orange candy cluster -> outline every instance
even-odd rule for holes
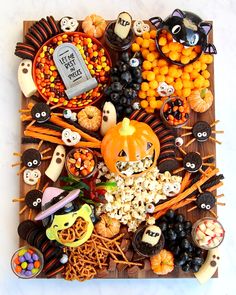
[[[165,30],[162,30],[160,34],[158,39],[158,43],[163,54],[171,59],[172,61],[179,62],[184,65],[188,64],[188,63],[196,58],[201,51],[201,47],[199,46],[195,46],[187,48],[185,48],[182,44],[178,42],[174,42],[173,38],[171,34]]]
[[[159,53],[157,50],[155,41],[156,35],[156,30],[152,30],[149,32],[145,32],[141,37],[137,37],[135,41],[132,45],[132,52],[141,52],[144,59],[142,66],[142,76],[144,80],[141,85],[141,90],[139,91],[139,95],[141,107],[145,109],[149,113],[153,113],[156,109],[160,109],[166,97],[162,98],[158,95],[157,89],[160,82],[165,82],[169,85],[173,86],[175,90],[174,95],[187,98],[193,90],[210,87],[210,80],[209,82],[210,75],[207,66],[213,62],[213,57],[208,54],[203,54],[197,61],[183,67],[169,63],[165,59],[161,58]]]
[[[75,32],[73,35],[62,34],[54,37],[50,43],[42,47],[36,60],[36,67],[35,71],[36,77],[36,84],[40,93],[53,103],[61,103],[68,108],[75,108],[84,106],[89,104],[94,100],[101,96],[102,92],[108,81],[110,69],[110,62],[104,49],[93,41],[91,38],[87,38]],[[68,100],[65,92],[65,87],[54,63],[52,56],[55,48],[59,45],[66,42],[69,42],[76,46],[80,52],[92,76],[96,78],[98,82],[98,86],[97,87],[70,100]]]

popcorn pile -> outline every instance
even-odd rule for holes
[[[105,211],[111,218],[116,218],[123,224],[127,225],[129,231],[135,231],[141,222],[145,221],[149,224],[154,224],[156,220],[152,217],[147,218],[147,212],[151,213],[150,208],[154,208],[154,204],[157,204],[161,200],[167,199],[167,196],[162,192],[163,186],[166,182],[177,182],[181,183],[182,178],[178,176],[173,176],[168,172],[160,173],[156,167],[148,171],[143,175],[139,177],[130,177],[125,179],[110,172],[103,162],[98,163],[98,169],[99,173],[97,179],[98,183],[105,179],[105,181],[113,181],[117,183],[117,187],[114,191],[105,193],[105,196],[107,203],[100,205],[96,212],[98,215]]]

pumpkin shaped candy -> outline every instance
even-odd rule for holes
[[[151,257],[150,260],[151,264],[151,268],[155,274],[160,275],[165,275],[173,271],[174,267],[174,257],[172,253],[171,252],[164,249],[163,249],[156,255]]]
[[[102,141],[101,148],[101,152],[106,165],[110,171],[123,177],[132,176],[139,176],[151,168],[155,166],[160,152],[160,144],[158,138],[151,128],[145,123],[134,120],[130,120],[124,117],[123,121],[108,130]]]

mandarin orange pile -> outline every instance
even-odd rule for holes
[[[193,90],[209,87],[210,85],[210,74],[206,67],[213,62],[213,57],[208,54],[203,54],[197,61],[183,67],[169,63],[164,59],[162,58],[157,50],[155,42],[156,34],[156,30],[152,30],[149,32],[145,32],[141,37],[137,37],[135,41],[132,45],[132,52],[141,52],[144,59],[142,66],[142,76],[144,80],[141,85],[141,90],[139,91],[139,95],[141,107],[145,109],[149,113],[153,113],[156,109],[160,109],[163,103],[166,98],[161,98],[157,92],[157,88],[160,82],[165,82],[168,84],[173,86],[175,90],[174,95],[182,97],[188,97]]]

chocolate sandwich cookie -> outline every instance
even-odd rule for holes
[[[149,125],[155,122],[159,122],[158,118],[155,116],[151,114],[147,114],[147,115],[144,122]]]
[[[170,135],[170,134],[166,136],[161,139],[160,142],[161,145],[168,142],[171,143],[169,142],[173,143],[174,146],[175,143],[175,139],[174,135]]]
[[[58,273],[62,273],[65,267],[65,265],[61,264],[57,265],[59,266],[53,267],[54,268],[46,273],[47,278],[51,278],[56,276]]]
[[[166,150],[161,152],[158,159],[159,161],[165,158],[173,158],[175,157],[175,153],[172,149],[168,149]]]
[[[22,221],[18,226],[17,230],[19,237],[23,239],[24,240],[26,240],[27,235],[32,229],[36,229],[37,228],[37,224],[31,220],[24,220],[26,221]]]
[[[50,242],[48,239],[44,241],[41,247],[41,252],[44,254],[51,246]]]
[[[212,131],[210,124],[205,121],[197,121],[193,126],[192,131],[193,135],[197,140],[199,142],[204,142],[208,140],[211,135]]]
[[[160,150],[162,152],[166,150],[172,149],[170,150],[175,150],[175,148],[171,142],[166,142],[168,143],[163,143],[165,144],[161,145]]]
[[[39,234],[40,234],[41,230],[40,228],[34,228],[36,229],[32,229],[31,232],[30,230],[26,237],[26,242],[27,240],[28,244],[34,246],[35,244],[35,240]]]
[[[174,158],[164,158],[166,159],[162,159],[158,164],[159,165],[157,165],[160,172],[160,173],[164,173],[166,171],[172,171],[178,168],[178,161]]]
[[[16,47],[16,49],[24,49],[33,53],[35,53],[35,49],[33,45],[21,42],[17,42]]]
[[[47,20],[49,24],[53,31],[53,32],[55,35],[59,33],[60,31],[54,18],[52,17],[54,16],[47,16]]]
[[[44,39],[40,32],[36,29],[36,28],[34,25],[29,28],[29,32],[34,36],[35,36],[38,41],[42,44],[44,41]]]
[[[157,119],[152,122],[151,123],[149,126],[154,130],[154,129],[159,127],[163,129],[165,128],[165,127],[162,122]]]
[[[60,264],[61,266],[60,260],[56,257],[53,258],[49,261],[45,263],[43,270],[43,271],[46,275],[48,271],[49,272],[53,269],[57,268]]]
[[[160,140],[161,140],[167,136],[172,135],[174,138],[172,131],[169,129],[163,129],[163,130],[159,132],[158,136]]]
[[[139,112],[141,113],[137,114],[136,118],[134,119],[140,122],[145,122],[145,118],[146,118],[148,114],[144,112]]]
[[[44,41],[45,41],[51,36],[48,36],[46,29],[38,22],[37,21],[34,25],[34,26],[38,31],[39,33],[40,31],[41,37],[42,35]]]
[[[25,202],[27,206],[31,209],[41,210],[41,203],[43,194],[44,193],[39,190],[35,189],[32,190],[27,192],[26,196],[25,197]]]
[[[36,248],[41,250],[42,248],[42,244],[43,246],[44,242],[48,240],[47,236],[46,236],[45,232],[41,231],[35,239],[34,241],[34,245]]]
[[[130,120],[136,120],[136,118],[140,112],[142,110],[137,110],[133,112],[130,116]]]
[[[33,52],[26,49],[16,49],[15,51],[15,55],[23,59],[28,59],[33,60],[35,56],[35,52],[34,54]]]
[[[195,152],[190,152],[185,155],[184,154],[183,161],[183,166],[185,170],[191,173],[197,172],[202,166],[202,160],[201,155]]]
[[[33,143],[38,144],[40,141],[40,139],[37,139],[29,137],[22,137],[21,140],[21,144],[35,144]]]
[[[30,33],[27,33],[25,36],[26,40],[30,42],[32,44],[38,49],[40,48],[42,43],[38,41],[38,39]]]
[[[37,149],[31,148],[28,149],[23,152],[23,153],[21,158],[23,165],[27,167],[28,168],[37,168],[41,163],[41,156],[40,152]]]
[[[165,131],[165,126],[164,128],[163,124],[159,125],[157,127],[153,128],[154,133],[158,136],[159,139],[159,135],[164,129]]]
[[[42,25],[46,31],[49,38],[53,35],[53,32],[48,22],[43,18],[39,21],[40,25]]]

